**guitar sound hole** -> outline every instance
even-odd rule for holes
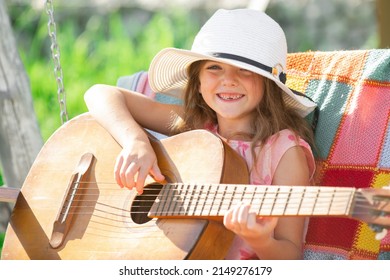
[[[135,224],[143,224],[153,219],[148,217],[148,214],[162,187],[162,184],[155,183],[146,186],[142,194],[136,196],[131,206],[130,212],[131,218]]]

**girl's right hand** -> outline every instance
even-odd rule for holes
[[[156,155],[149,141],[142,141],[138,140],[124,147],[118,156],[116,162],[114,169],[114,173],[115,179],[121,188],[125,187],[131,190],[135,188],[138,194],[142,194],[146,178],[149,174],[158,182],[164,181],[164,177],[159,169]]]

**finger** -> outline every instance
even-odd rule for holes
[[[249,212],[247,218],[247,228],[250,230],[254,230],[257,225],[257,217],[256,213],[252,212]]]
[[[224,217],[223,222],[226,228],[232,230],[233,226],[232,221],[232,215],[233,209],[229,209],[224,215]]]
[[[160,182],[165,180],[165,178],[163,174],[162,174],[158,165],[155,161],[150,171],[151,176],[155,179],[155,180]]]
[[[124,185],[121,179],[120,171],[123,163],[123,158],[120,156],[118,156],[114,167],[114,177],[118,185],[122,188],[124,187]]]
[[[135,183],[135,187],[137,191],[137,192],[140,196],[143,192],[144,187],[145,185],[145,181],[148,174],[148,173],[147,169],[140,168],[138,171],[137,181]]]
[[[241,218],[240,219],[241,211],[241,206],[242,206],[241,202],[235,206],[230,210],[232,210],[231,221],[231,225],[232,229],[235,233],[239,233],[241,230],[241,226],[240,222]]]
[[[278,222],[278,217],[267,217],[263,220],[268,224],[269,227],[273,229],[274,228],[275,228]]]
[[[246,227],[248,217],[249,207],[251,206],[247,205],[241,204],[239,208],[238,209],[238,213],[237,220],[241,227]]]
[[[121,169],[120,174],[121,180],[125,187],[131,190],[134,188],[135,184],[135,182],[134,177],[136,173],[138,168],[136,163],[134,162],[130,162],[126,164],[123,164]]]

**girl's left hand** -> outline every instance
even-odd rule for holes
[[[245,240],[252,241],[257,240],[259,241],[264,240],[264,241],[270,238],[273,238],[273,233],[278,221],[278,217],[257,217],[256,213],[250,211],[250,205],[241,203],[233,207],[225,213],[224,218],[224,224],[226,228],[232,231],[239,236]]]

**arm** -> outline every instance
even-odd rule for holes
[[[117,183],[122,187],[126,187],[131,189],[135,186],[139,193],[142,193],[143,186],[147,175],[150,174],[158,181],[165,180],[158,167],[156,156],[142,127],[150,129],[168,135],[170,134],[170,126],[173,118],[181,115],[181,106],[159,103],[141,94],[116,87],[105,85],[95,85],[86,92],[84,98],[90,113],[114,138],[123,148],[117,159],[114,172]]]
[[[302,259],[302,247],[305,219],[296,217],[281,218],[269,217],[258,218],[254,213],[249,213],[249,205],[240,205],[228,211],[224,218],[225,226],[233,231],[248,243],[256,253],[260,259]],[[298,185],[305,186],[309,185],[309,179],[310,177],[306,157],[302,147],[296,146],[289,149],[283,156],[276,170],[273,181],[273,185]]]

